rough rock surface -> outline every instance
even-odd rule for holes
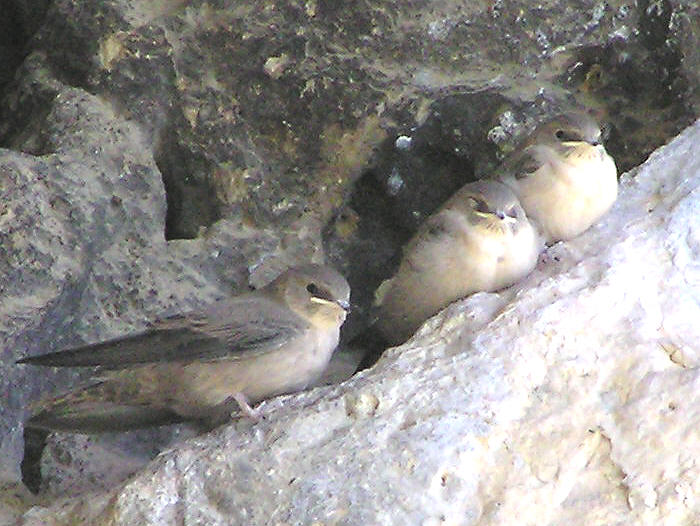
[[[27,370],[13,363],[18,356],[74,345],[81,341],[97,341],[143,328],[148,320],[180,311],[191,310],[248,286],[249,265],[264,255],[273,259],[276,253],[287,253],[286,262],[315,257],[300,240],[298,247],[280,248],[280,231],[268,234],[221,220],[204,239],[166,242],[163,233],[165,202],[160,174],[137,126],[115,115],[110,105],[80,90],[55,84],[56,92],[41,127],[42,155],[38,156],[0,149],[1,196],[0,209],[0,271],[4,278],[0,287],[3,297],[1,330],[3,359],[0,386],[7,395],[0,412],[3,428],[0,450],[11,457],[20,458],[21,446],[20,423],[29,399],[56,389],[51,380],[61,385],[76,373],[65,372],[53,377],[46,371],[30,376],[35,380],[24,386]],[[273,276],[276,272],[263,264],[257,284]]]
[[[700,325],[700,159],[697,155],[700,120],[631,174],[624,175],[619,200],[602,222],[572,242],[556,244],[545,253],[535,273],[515,288],[499,294],[478,294],[451,306],[428,322],[411,341],[387,353],[377,365],[346,382],[264,404],[266,420],[256,425],[240,421],[161,453],[152,463],[114,491],[61,501],[48,508],[35,507],[25,514],[22,524],[76,524],[86,520],[114,524],[509,524],[601,524],[688,525],[700,517],[700,398]]]
[[[489,170],[539,118],[569,104],[585,105],[612,124],[608,147],[624,171],[695,119],[700,107],[700,7],[695,0],[542,2],[512,1],[398,1],[200,0],[7,0],[0,26],[0,386],[7,395],[0,409],[0,478],[15,488],[22,452],[22,424],[32,400],[67,387],[79,374],[15,366],[17,357],[125,334],[160,316],[193,309],[242,288],[260,285],[282,268],[300,261],[324,258],[341,268],[351,281],[356,308],[343,329],[346,340],[367,327],[367,307],[376,285],[391,273],[392,258],[416,225],[463,182]],[[56,436],[44,467],[51,494],[109,487],[153,454],[152,441],[168,444],[168,432],[96,439]],[[345,344],[339,353],[346,371],[354,365]],[[12,510],[23,491],[0,490],[0,496],[12,499]],[[126,457],[114,452],[126,445]]]
[[[86,90],[111,106],[114,113],[141,128],[143,149],[153,157],[166,189],[166,239],[197,238],[244,224],[251,231],[246,246],[259,236],[272,245],[284,245],[320,255],[323,228],[326,255],[348,275],[359,307],[345,328],[348,336],[365,328],[366,309],[375,287],[390,274],[392,257],[420,221],[462,184],[491,168],[538,118],[570,104],[585,105],[613,124],[609,148],[623,171],[641,162],[648,153],[695,119],[699,107],[699,5],[693,0],[544,2],[508,1],[399,2],[391,0],[340,3],[312,0],[221,1],[147,0],[10,0],[0,35],[0,90],[6,93],[0,106],[0,145],[31,154],[43,154],[37,134],[56,94],[55,83]],[[252,268],[265,257],[261,256],[247,261]],[[88,159],[100,156],[99,149],[85,154]]]

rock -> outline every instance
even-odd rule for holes
[[[700,161],[696,154],[700,120],[631,174],[624,175],[619,200],[605,219],[577,239],[548,248],[532,276],[503,293],[477,294],[454,304],[427,322],[411,341],[387,353],[376,365],[342,384],[265,402],[263,423],[236,422],[164,452],[130,480],[109,492],[75,498],[47,508],[34,507],[21,524],[70,524],[87,520],[120,524],[162,524],[200,522],[210,524],[505,524],[622,523],[679,525],[692,523],[700,514],[698,495],[700,440],[700,355],[697,350],[700,288],[700,199]]]
[[[291,224],[289,231],[254,228],[223,219],[198,240],[174,240],[167,243],[164,237],[165,199],[162,180],[143,134],[134,123],[118,117],[107,103],[83,91],[34,78],[27,89],[44,92],[51,103],[37,134],[25,137],[41,156],[0,149],[0,170],[3,176],[0,210],[0,271],[3,277],[2,328],[2,385],[7,395],[0,427],[0,451],[18,461],[6,469],[17,472],[22,451],[20,422],[25,418],[29,401],[81,377],[74,371],[57,372],[15,365],[15,360],[25,354],[53,351],[83,342],[95,342],[142,329],[149,320],[199,308],[251,285],[260,286],[293,263],[320,259],[321,227],[317,222],[300,222],[298,230]]]
[[[80,373],[14,366],[17,357],[135,332],[156,317],[190,310],[250,286],[259,286],[287,266],[306,260],[330,261],[348,275],[357,307],[345,326],[344,341],[363,333],[371,316],[368,307],[376,286],[391,273],[398,249],[427,214],[461,184],[489,172],[538,119],[571,104],[584,105],[612,124],[609,147],[622,171],[634,166],[694,119],[699,109],[698,3],[685,0],[628,3],[584,0],[574,8],[565,3],[491,2],[408,3],[391,0],[339,3],[311,1],[207,2],[120,0],[9,0],[0,34],[0,258],[0,349],[0,385],[8,394],[0,412],[0,453],[7,459],[0,476],[16,482],[22,457],[22,423],[30,401],[80,379]],[[59,472],[85,465],[45,464],[54,494],[62,492]],[[57,447],[76,460],[86,444],[55,436]],[[343,347],[332,379],[346,377],[355,358]],[[356,395],[360,408],[352,414],[365,414],[373,398]],[[497,309],[501,297],[481,300]],[[104,447],[125,442],[109,436]],[[115,480],[92,479],[108,488]]]
[[[167,197],[166,239],[193,238],[222,218],[266,230],[287,229],[291,239],[304,230],[324,228],[326,256],[349,275],[359,308],[348,324],[347,334],[361,332],[369,318],[367,311],[373,289],[392,272],[392,257],[418,224],[462,184],[488,172],[537,119],[573,104],[587,106],[612,125],[609,147],[622,172],[638,164],[654,149],[691,122],[698,111],[698,4],[686,0],[630,3],[587,0],[574,7],[557,2],[460,2],[441,5],[387,1],[340,4],[290,1],[203,3],[108,0],[96,2],[12,0],[10,28],[6,63],[11,66],[25,58],[13,81],[6,80],[7,104],[0,109],[0,141],[28,152],[23,133],[41,124],[48,94],[26,89],[26,76],[47,75],[108,100],[117,114],[138,124],[163,178]],[[411,149],[395,151],[396,137],[413,138]],[[306,247],[318,254],[320,239]],[[367,262],[359,271],[353,261]]]
[[[27,510],[32,505],[39,504],[41,501],[31,494],[21,481],[8,482],[3,480],[0,484],[0,524],[6,525],[15,524]]]

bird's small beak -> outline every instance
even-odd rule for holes
[[[350,303],[348,301],[342,300],[337,300],[336,303],[348,313],[352,311],[352,307]]]
[[[501,220],[507,223],[514,223],[518,221],[518,219],[500,210],[493,213]]]

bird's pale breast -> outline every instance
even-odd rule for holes
[[[221,360],[212,362],[194,363],[181,369],[175,376],[180,376],[181,389],[173,403],[174,409],[184,416],[201,416],[201,411],[218,405],[228,400],[237,393],[242,392],[251,404],[281,394],[302,390],[319,377],[327,365],[339,339],[339,331],[319,331],[311,327],[283,348],[238,360]]]
[[[518,182],[516,191],[527,214],[541,226],[548,241],[568,240],[579,235],[601,217],[613,204],[617,195],[617,171],[612,158],[607,154],[602,146],[586,146],[584,151],[577,150],[569,159],[546,163],[534,173]]]

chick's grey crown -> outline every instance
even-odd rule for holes
[[[490,180],[483,180],[474,182],[470,185],[473,195],[480,195],[492,208],[505,207],[513,204],[517,204],[517,198],[513,192],[506,186],[499,183],[495,184]]]
[[[524,216],[524,212],[516,196],[507,186],[491,181],[477,181],[470,185],[471,191],[467,194],[471,199],[475,210],[482,213],[490,213],[495,215],[502,219],[507,216],[513,218],[520,218]]]
[[[567,113],[558,116],[544,123],[535,134],[536,141],[545,143],[586,142],[594,146],[602,143],[602,134],[600,126],[592,117],[585,113]]]

